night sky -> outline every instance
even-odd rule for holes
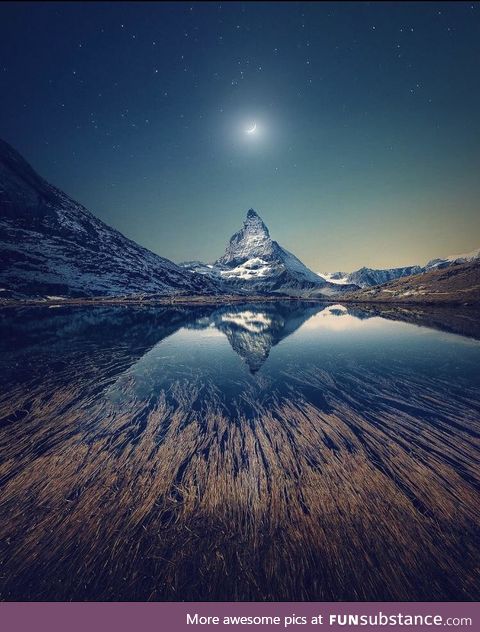
[[[177,262],[194,259],[212,261],[222,254],[229,236],[240,227],[247,209],[254,206],[269,226],[273,237],[316,271],[421,264],[434,257],[469,251],[480,246],[480,3],[60,3],[52,3],[1,3],[0,8],[0,137],[14,145],[44,177],[138,243]]]

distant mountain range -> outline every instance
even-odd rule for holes
[[[457,255],[452,255],[445,258],[441,258],[433,259],[423,266],[417,265],[405,267],[386,269],[375,269],[364,267],[350,273],[343,272],[325,273],[319,273],[319,276],[332,283],[343,285],[356,285],[360,288],[365,288],[383,284],[404,277],[419,274],[436,269],[441,269],[449,266],[455,264],[470,262],[480,259],[480,248],[469,253]]]
[[[212,264],[193,261],[177,264],[142,247],[101,221],[81,205],[41,178],[25,160],[9,145],[0,139],[0,298],[110,297],[218,295],[233,294],[331,298],[365,296],[364,290],[405,278],[417,279],[432,271],[480,261],[480,248],[470,253],[432,260],[424,266],[419,265],[389,269],[362,268],[353,272],[316,273],[307,267],[295,256],[271,238],[268,228],[254,209],[248,211],[242,228],[231,237],[223,255]],[[472,284],[464,273],[456,281]]]
[[[431,303],[462,304],[467,305],[480,303],[480,259],[478,256],[467,261],[445,259],[443,265],[435,265],[421,273],[397,279],[384,284],[365,288],[345,295],[342,300],[349,301],[383,303]]]

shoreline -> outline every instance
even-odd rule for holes
[[[317,303],[403,307],[453,307],[480,308],[480,300],[467,301],[456,298],[451,299],[422,297],[422,300],[411,300],[380,299],[376,298],[368,299],[358,299],[351,297],[288,296],[260,295],[221,295],[215,296],[199,295],[191,296],[169,296],[151,297],[147,296],[117,297],[71,297],[46,299],[42,298],[8,299],[0,300],[0,308],[19,307],[104,306],[108,305],[115,306],[119,305],[132,306],[149,305],[174,306],[217,305],[251,303],[282,302],[291,301]]]

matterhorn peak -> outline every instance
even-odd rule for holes
[[[327,281],[309,269],[296,257],[271,238],[268,228],[255,210],[251,207],[247,212],[241,228],[230,239],[223,256],[210,265],[199,262],[192,262],[184,265],[191,271],[206,275],[218,280],[234,290],[265,293],[270,292],[299,296],[303,293],[326,295],[330,292],[336,293],[352,286],[347,285],[340,287]]]
[[[258,213],[252,208],[250,208],[247,212],[247,220],[250,219],[261,219]]]
[[[262,219],[254,209],[250,208],[247,213],[246,219],[244,222],[244,228],[252,231],[259,232],[263,232],[268,239],[269,235],[269,231]]]
[[[254,209],[249,209],[242,227],[239,231],[232,236],[224,254],[217,262],[219,265],[238,265],[250,259],[255,258],[265,259],[272,255],[273,244],[267,227],[261,218]]]

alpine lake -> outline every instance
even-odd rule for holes
[[[10,307],[0,311],[0,333],[2,384],[0,399],[0,594],[1,600],[195,601],[480,600],[480,313],[472,309],[328,304],[290,300],[226,305],[168,306]]]

